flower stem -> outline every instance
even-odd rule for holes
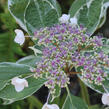
[[[49,91],[46,103],[48,104],[48,102],[50,97],[50,93]]]
[[[33,74],[30,75],[25,77],[24,79],[30,78],[31,77],[35,75]]]
[[[67,84],[66,88],[68,95],[69,98],[73,109],[74,108],[76,107],[73,105],[73,104],[70,92]]]
[[[79,79],[80,84],[81,88],[81,91],[82,97],[87,104],[90,105],[90,100],[87,87],[86,87],[84,83]]]
[[[107,89],[105,87],[103,83],[102,85],[106,93],[109,93]]]

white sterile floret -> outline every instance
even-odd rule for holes
[[[72,26],[76,26],[77,24],[77,18],[75,17],[71,18],[70,19],[70,23]]]
[[[104,93],[102,96],[102,103],[105,105],[109,105],[109,93]]]
[[[16,36],[14,40],[15,42],[21,45],[25,42],[25,38],[24,34],[22,30],[17,29],[15,30]]]
[[[44,109],[59,109],[59,106],[56,104],[50,104],[52,105],[45,103],[47,104],[43,104],[45,105],[41,108]]]
[[[11,84],[15,86],[15,90],[18,92],[20,92],[26,87],[28,87],[28,83],[26,79],[23,79],[16,77],[11,80]]]
[[[64,14],[59,18],[59,22],[62,23],[68,23],[70,18],[70,15]]]

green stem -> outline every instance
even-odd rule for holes
[[[87,87],[86,87],[84,83],[79,79],[80,84],[81,88],[81,91],[82,97],[84,100],[88,105],[89,107],[90,105],[90,100]]]
[[[70,93],[68,86],[67,84],[66,88],[68,95],[69,98],[72,105],[72,108],[76,108],[75,107],[73,104],[72,99]]]

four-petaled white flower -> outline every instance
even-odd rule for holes
[[[11,80],[11,84],[15,86],[15,90],[18,92],[20,92],[25,88],[23,87],[28,87],[28,83],[26,79],[23,79],[16,77]]]
[[[102,102],[104,105],[108,105],[109,107],[109,93],[104,93],[102,96]]]
[[[41,108],[44,109],[59,109],[59,106],[56,104],[50,104],[52,105],[45,103],[43,107]]]
[[[59,18],[59,22],[62,23],[68,23],[70,18],[70,15],[64,14]]]
[[[15,30],[16,36],[14,40],[15,42],[21,45],[25,42],[25,38],[24,34],[22,30],[17,29]]]
[[[77,18],[75,17],[71,18],[70,19],[70,23],[72,26],[76,26],[77,24]]]

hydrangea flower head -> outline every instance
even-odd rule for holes
[[[104,71],[103,66],[109,66],[108,61],[109,63],[109,59],[108,56],[104,54],[104,53],[101,49],[102,45],[103,45],[102,41],[102,37],[99,36],[91,37],[87,34],[86,29],[81,26],[73,26],[69,24],[71,23],[61,23],[63,24],[59,24],[52,26],[54,27],[49,27],[43,28],[36,32],[35,33],[34,40],[38,40],[38,44],[39,46],[43,46],[43,48],[42,53],[43,51],[42,61],[37,64],[37,68],[33,71],[37,73],[35,75],[36,77],[40,77],[43,75],[41,74],[46,74],[46,77],[48,80],[45,84],[49,89],[53,90],[52,93],[54,93],[54,90],[55,85],[57,85],[62,88],[69,84],[69,75],[72,74],[80,73],[81,76],[83,80],[87,82],[96,84],[97,85],[101,85],[107,75],[108,74]],[[75,68],[76,72],[73,72],[72,69]]]

